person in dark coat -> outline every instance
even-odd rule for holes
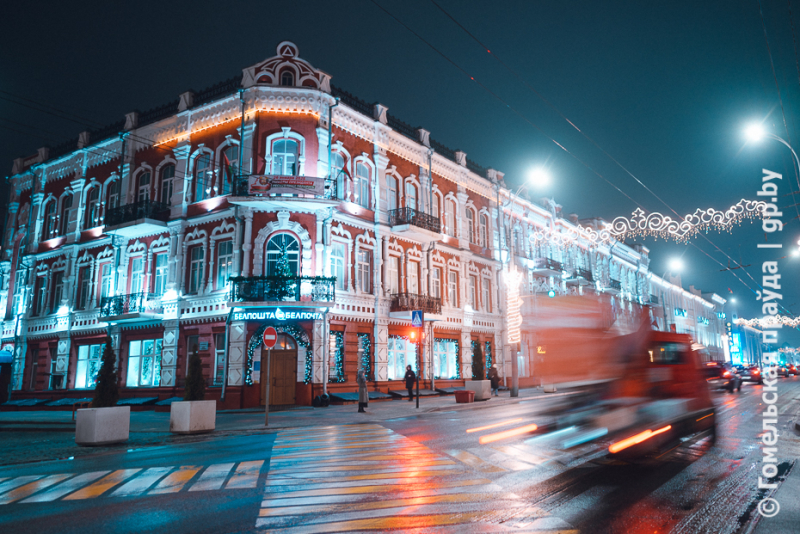
[[[409,402],[413,401],[413,395],[414,385],[416,380],[416,376],[410,365],[408,365],[406,373],[404,378],[405,380],[406,387],[408,391],[409,397]]]
[[[499,374],[495,365],[492,365],[489,372],[488,377],[491,383],[492,392],[494,396],[499,396],[498,390],[500,383],[500,378]]]
[[[366,413],[365,409],[368,405],[368,399],[367,382],[365,374],[363,369],[358,371],[357,377],[358,391],[359,395],[358,399],[359,403],[358,413]]]

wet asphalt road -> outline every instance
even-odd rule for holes
[[[400,530],[414,532],[734,533],[748,530],[759,495],[756,487],[761,455],[761,386],[745,384],[740,393],[717,392],[719,434],[715,445],[701,435],[656,458],[630,463],[607,460],[604,453],[609,442],[599,442],[562,452],[529,434],[480,445],[479,437],[533,423],[543,426],[555,420],[549,414],[565,397],[473,410],[442,411],[417,417],[409,402],[409,416],[377,423],[305,428],[108,453],[84,458],[0,468],[0,532],[304,532],[346,532]],[[800,439],[786,427],[800,404],[800,376],[779,381],[779,464],[788,465],[800,453]],[[508,426],[469,433],[465,430],[510,420],[519,419]],[[765,519],[758,532],[772,532]]]

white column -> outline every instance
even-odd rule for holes
[[[227,386],[240,386],[244,384],[246,358],[247,332],[246,323],[242,321],[239,321],[230,323],[229,332],[229,348],[228,371]]]
[[[388,378],[388,317],[381,317],[376,322],[374,328],[374,353],[375,377],[377,381],[386,381]]]
[[[251,264],[250,257],[250,252],[252,249],[252,230],[253,214],[252,210],[247,209],[244,214],[245,221],[244,238],[242,249],[243,251],[243,260],[241,272],[241,276],[246,277],[250,275]]]

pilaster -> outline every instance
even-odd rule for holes
[[[244,214],[245,222],[243,246],[242,245],[243,257],[241,276],[246,277],[250,275],[250,269],[251,265],[250,256],[252,248],[252,232],[253,214],[252,210],[247,209]]]
[[[466,380],[472,379],[472,358],[471,335],[471,330],[462,330],[461,333],[460,347],[461,355],[461,377]]]
[[[246,323],[242,321],[231,322],[229,329],[228,368],[227,386],[240,386],[244,384],[246,358],[247,332]]]
[[[324,369],[324,355],[325,353],[324,344],[328,338],[324,320],[315,320],[313,324],[313,337],[312,341],[313,347],[312,376],[312,382],[316,384],[322,384],[325,378]],[[298,358],[300,358],[303,351],[298,351]]]
[[[375,323],[374,330],[374,341],[375,339],[374,350],[375,377],[377,381],[386,381],[388,378],[388,318],[378,318]]]

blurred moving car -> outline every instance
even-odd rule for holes
[[[775,365],[776,371],[778,376],[787,377],[788,379],[789,375],[789,371],[786,365],[782,363]]]
[[[792,375],[798,375],[798,369],[796,365],[792,363],[791,363],[787,365],[788,373]]]
[[[757,384],[763,384],[763,375],[762,371],[760,367],[756,365],[746,366],[738,366],[737,364],[736,369],[738,370],[743,382],[753,382]]]
[[[706,380],[710,387],[716,389],[725,389],[732,393],[735,390],[740,391],[743,380],[742,376],[736,368],[728,362],[711,361],[705,363],[705,372]]]

